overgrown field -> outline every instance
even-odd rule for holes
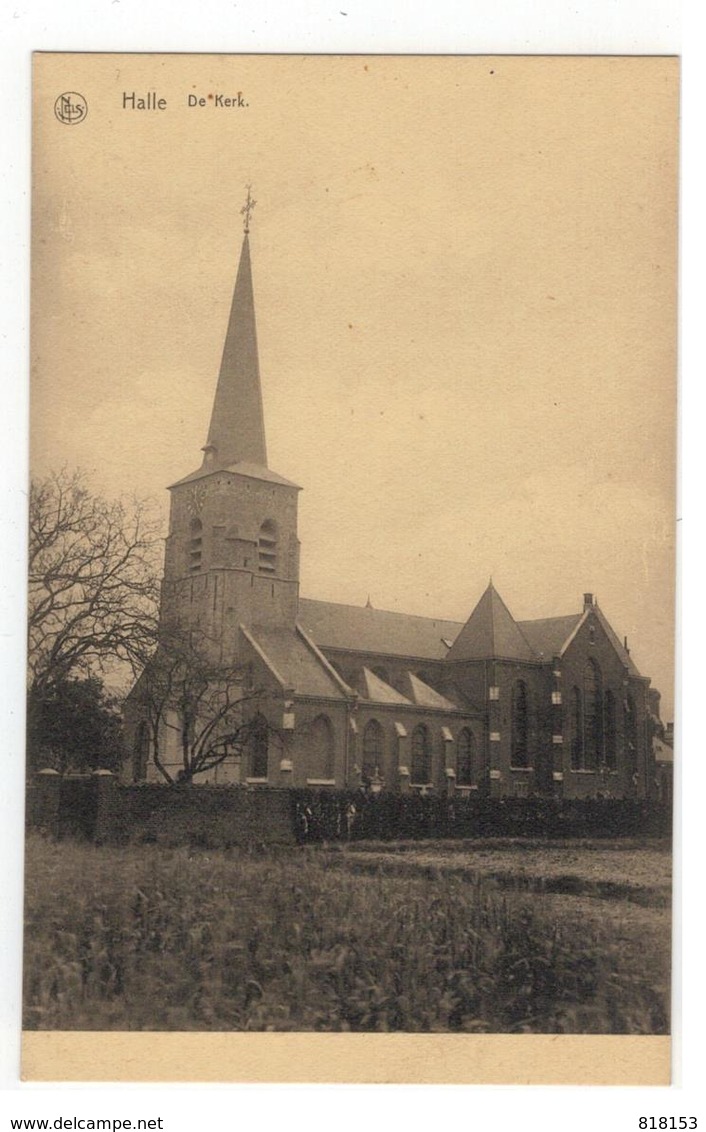
[[[633,848],[640,900],[619,889],[602,895],[585,871],[595,869],[600,849],[553,849],[574,887],[544,890],[543,860],[511,845],[492,851],[488,869],[473,855],[426,848],[420,857],[381,850],[329,852],[313,849],[252,857],[240,852],[140,847],[111,848],[32,837],[27,848],[25,964],[25,1024],[28,1029],[201,1030],[434,1031],[663,1034],[668,1028],[669,974],[669,912],[666,900],[667,854],[650,848]],[[604,860],[606,876],[615,870]]]

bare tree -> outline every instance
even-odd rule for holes
[[[193,631],[167,630],[163,626],[156,652],[144,669],[135,691],[135,697],[150,733],[151,756],[157,769],[168,783],[190,783],[197,776],[213,769],[229,757],[241,755],[250,742],[267,741],[268,727],[257,710],[265,694],[264,689],[253,687],[247,666],[218,664],[210,658],[209,642]],[[176,775],[170,772],[163,759],[162,743],[165,730],[177,732],[181,754],[181,765]]]
[[[154,647],[158,623],[161,546],[157,522],[149,505],[142,501],[108,500],[90,490],[82,473],[63,470],[31,484],[29,506],[28,681],[27,729],[29,773],[46,746],[52,703],[63,699],[71,681],[118,674],[121,666],[129,663],[133,673],[142,667]]]
[[[89,676],[123,660],[139,668],[153,647],[158,616],[160,551],[157,524],[147,504],[141,501],[108,500],[90,491],[81,472],[61,471],[31,485],[29,508],[29,572],[28,661],[30,687],[40,696],[70,676]]]

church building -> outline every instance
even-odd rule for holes
[[[491,581],[465,623],[341,604],[299,597],[298,486],[268,467],[246,207],[245,233],[202,466],[172,485],[162,604],[162,622],[197,631],[212,644],[222,664],[242,669],[244,686],[260,690],[246,705],[262,723],[247,746],[195,781],[284,787],[347,788],[435,793],[457,796],[476,791],[490,796],[647,797],[654,792],[653,720],[648,685],[590,592],[585,594],[574,612],[540,620],[516,621]],[[126,731],[130,756],[123,771],[126,781],[162,780],[151,757],[142,678],[127,698]],[[178,721],[161,738],[161,758],[166,766],[179,769]]]

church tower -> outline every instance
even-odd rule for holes
[[[298,487],[268,468],[258,354],[249,239],[249,219],[254,204],[248,187],[243,241],[202,467],[171,486],[170,526],[166,545],[162,623],[197,630],[211,643],[217,659],[229,663],[238,662],[238,626],[294,629],[297,614],[299,574],[299,544],[297,536]]]

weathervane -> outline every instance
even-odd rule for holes
[[[256,200],[251,197],[251,184],[246,185],[247,191],[247,198],[244,207],[240,210],[241,214],[245,216],[244,227],[244,233],[249,234],[250,215],[256,204]]]

